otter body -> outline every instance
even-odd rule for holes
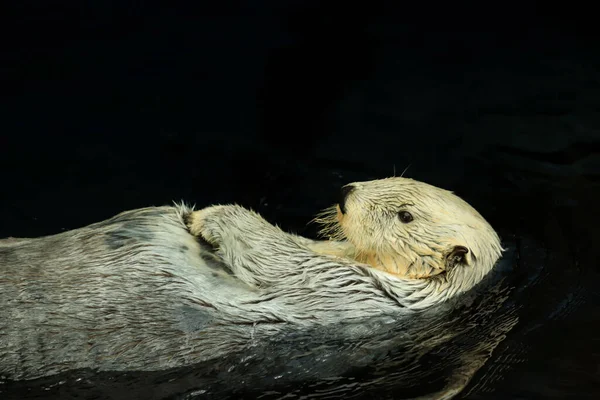
[[[356,239],[358,224],[345,226],[347,240],[314,241],[284,232],[255,213],[239,206],[228,205],[194,211],[184,206],[148,208],[124,212],[108,220],[79,229],[36,239],[8,239],[0,241],[0,374],[9,379],[30,379],[80,368],[120,371],[131,370],[159,370],[189,365],[242,349],[256,338],[268,337],[283,330],[319,325],[360,322],[377,315],[398,315],[430,307],[471,288],[491,269],[500,254],[493,258],[500,242],[491,243],[492,252],[483,254],[484,244],[455,240],[447,245],[438,239],[438,247],[423,255],[448,266],[448,273],[429,279],[406,278],[347,255],[363,253],[364,244]],[[343,206],[345,218],[358,213],[360,202],[348,198]],[[396,247],[381,247],[387,255],[402,250],[401,241],[411,242],[409,237],[392,239]],[[471,259],[464,261],[465,250],[470,252]],[[371,247],[371,255],[384,256]],[[476,256],[487,264],[477,266]],[[375,239],[362,236],[369,244]],[[463,256],[461,266],[456,254]],[[491,230],[487,226],[473,228]],[[389,225],[384,229],[397,229]]]
[[[219,317],[226,320],[231,311],[225,304],[229,298],[245,299],[253,294],[223,270],[210,267],[201,257],[201,248],[182,223],[177,209],[168,207],[135,210],[123,213],[111,219],[79,229],[37,239],[0,240],[0,375],[13,379],[33,378],[79,368],[97,368],[103,370],[141,370],[172,367],[192,362],[206,357],[206,346],[200,344],[204,339],[216,354],[219,350],[219,343],[210,334],[203,338],[202,333]],[[231,325],[230,333],[244,335],[235,325]]]
[[[389,313],[395,310],[395,304],[376,290],[373,278],[359,267],[342,268],[334,273],[332,260],[314,258],[311,268],[327,270],[316,283],[298,268],[295,276],[288,276],[287,285],[258,289],[245,283],[190,234],[182,218],[189,211],[184,207],[161,207],[128,211],[106,221],[56,235],[34,239],[7,239],[0,242],[0,375],[12,379],[30,379],[79,368],[106,370],[159,370],[192,364],[244,348],[255,338],[268,336],[286,327],[330,323],[342,319],[359,320],[373,313]],[[338,274],[356,282],[363,290],[354,308],[348,304],[348,299],[335,287]],[[328,294],[329,299],[321,304],[317,299]]]

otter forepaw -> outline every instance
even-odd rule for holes
[[[220,205],[212,206],[193,212],[187,222],[188,228],[192,234],[201,238],[213,246],[218,246],[222,236],[224,220],[228,208],[234,206]]]
[[[234,241],[243,241],[249,245],[254,242],[263,240],[270,234],[278,235],[277,228],[270,224],[259,215],[252,211],[236,205],[218,205],[209,207],[193,212],[188,222],[188,228],[192,234],[202,238],[210,244],[216,247],[221,247],[225,241],[229,242]]]

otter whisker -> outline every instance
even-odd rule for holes
[[[410,167],[412,164],[409,164],[403,171],[401,175],[399,176],[402,177],[403,177],[405,173]]]
[[[318,213],[311,223],[316,223],[322,226],[318,233],[320,237],[326,238],[330,240],[345,240],[346,236],[337,218],[337,210],[335,206],[332,206]]]

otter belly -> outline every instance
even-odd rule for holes
[[[79,229],[37,239],[8,239],[0,241],[0,369],[0,375],[13,379],[27,379],[79,368],[106,370],[154,370],[189,364],[219,355],[222,351],[230,351],[232,345],[245,343],[250,333],[247,325],[218,323],[234,312],[227,302],[233,298],[242,300],[254,296],[252,289],[236,280],[223,265],[215,262],[186,229],[175,208],[162,207],[128,211],[108,220]],[[222,340],[224,330],[229,340]]]

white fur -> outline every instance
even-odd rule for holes
[[[184,205],[132,210],[87,227],[36,239],[8,239],[0,243],[0,375],[13,379],[28,379],[80,368],[104,370],[158,370],[188,365],[243,349],[255,339],[306,326],[334,324],[343,338],[348,325],[341,321],[364,323],[369,317],[411,312],[435,305],[477,284],[492,267],[500,254],[499,240],[493,230],[472,208],[448,192],[411,181],[394,179],[363,183],[347,201],[347,220],[340,223],[349,242],[317,242],[284,232],[255,213],[236,205],[211,207],[196,211]],[[406,279],[340,255],[374,248],[382,254],[401,250],[408,257],[443,269],[443,254],[450,245],[467,246],[472,257],[467,265],[459,265],[432,279]],[[394,222],[398,204],[411,199],[418,224],[410,228]],[[218,248],[213,252],[198,237]],[[334,255],[316,253],[315,249],[332,251]]]
[[[356,253],[373,252],[381,258],[398,256],[409,263],[409,267],[422,270],[433,269],[444,271],[443,275],[422,279],[411,279],[379,270],[350,258],[342,258],[314,252],[324,242],[316,242],[286,233],[266,221],[256,213],[236,205],[214,206],[192,213],[191,231],[218,247],[216,254],[233,269],[236,276],[250,285],[271,291],[304,290],[317,297],[319,302],[331,301],[333,309],[347,303],[357,308],[357,302],[352,300],[352,290],[342,289],[346,275],[356,277],[362,275],[369,278],[373,291],[381,291],[404,310],[419,310],[435,305],[472,288],[491,270],[501,254],[502,249],[497,234],[478,212],[464,201],[450,192],[421,182],[399,177],[352,184],[356,187],[346,201],[346,213],[339,224],[327,230],[338,238],[347,238],[348,242],[331,241],[331,246],[345,251],[349,242]],[[450,266],[447,257],[457,245],[469,249],[463,264]],[[415,218],[410,224],[403,224],[398,218],[399,210],[409,210]],[[323,298],[325,288],[337,288]],[[331,225],[331,218],[320,218]]]

